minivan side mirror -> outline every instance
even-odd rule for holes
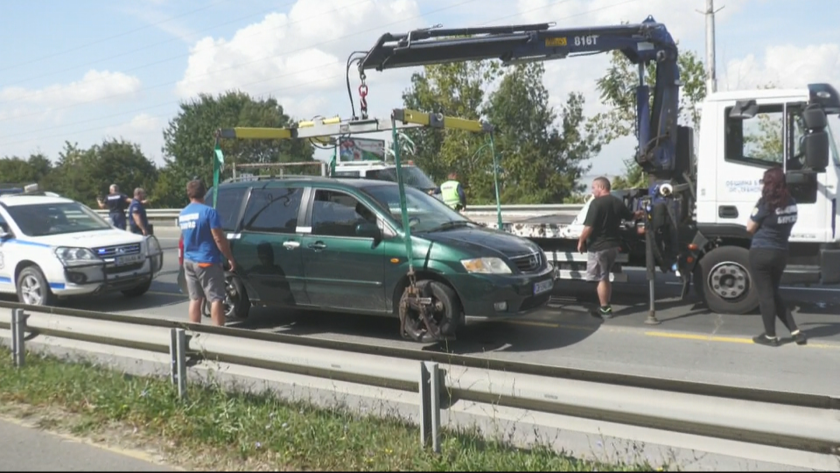
[[[804,137],[805,166],[817,172],[824,172],[828,166],[829,162],[829,138],[826,130],[827,124],[827,118],[824,110],[819,105],[813,104],[807,107],[803,112],[803,117],[807,131]]]
[[[372,238],[376,241],[382,240],[382,233],[379,227],[375,224],[368,222],[363,222],[358,224],[357,224],[355,232],[357,236],[363,237]]]

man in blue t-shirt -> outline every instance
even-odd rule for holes
[[[224,326],[225,320],[223,307],[226,291],[225,273],[222,264],[222,256],[226,257],[230,265],[230,272],[235,271],[236,265],[227,239],[222,228],[220,217],[216,210],[204,203],[206,188],[201,180],[192,180],[187,185],[187,192],[190,202],[181,212],[178,219],[183,238],[184,252],[184,271],[190,299],[189,318],[192,323],[201,323],[201,309],[205,298],[211,303],[211,317],[215,325]]]

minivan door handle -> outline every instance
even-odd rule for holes
[[[307,246],[309,247],[309,248],[317,250],[321,250],[326,249],[327,245],[321,241],[317,241]]]
[[[287,249],[295,249],[299,247],[300,243],[296,241],[287,241],[283,243],[283,246]]]

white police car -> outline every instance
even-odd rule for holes
[[[128,297],[140,296],[147,292],[154,277],[160,272],[163,262],[163,252],[157,239],[153,236],[144,237],[114,227],[85,205],[52,193],[39,192],[27,185],[27,192],[0,195],[0,293],[16,293],[20,303],[35,305],[54,305],[58,298],[90,295],[119,291]]]

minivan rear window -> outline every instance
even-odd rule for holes
[[[243,200],[248,189],[244,187],[235,187],[231,188],[220,188],[218,192],[218,204],[216,208],[222,222],[222,228],[226,231],[234,231],[238,222],[237,221]],[[206,193],[205,202],[206,205],[213,206],[213,190],[212,188]]]

